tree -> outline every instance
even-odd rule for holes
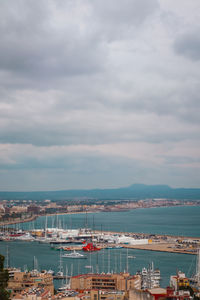
[[[4,269],[4,261],[5,257],[4,256],[0,254],[0,300],[8,300],[9,298],[9,293],[6,289],[8,283],[9,277],[8,271]]]

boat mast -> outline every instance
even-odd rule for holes
[[[47,223],[48,225],[47,217],[46,215],[45,222],[45,240],[47,237],[47,225],[48,227]]]
[[[86,211],[86,217],[85,224],[86,232],[88,232],[88,221],[87,208]]]
[[[7,246],[6,253],[6,268],[8,269],[10,266],[10,259],[9,246]]]
[[[128,273],[129,266],[128,265],[128,248],[127,246],[127,250],[126,263],[126,272]]]
[[[38,271],[38,261],[36,257],[34,255],[33,260],[33,269],[34,271]]]
[[[59,266],[59,271],[62,272],[63,272],[63,268],[62,259],[62,250],[60,247],[60,253]]]
[[[117,273],[117,256],[116,249],[114,255],[115,253],[115,273]]]
[[[97,254],[96,252],[97,256],[96,259],[97,257],[96,266],[96,271],[97,275],[99,272],[99,268],[98,255],[98,251]]]
[[[105,273],[104,266],[105,268],[104,263],[104,258],[105,260],[104,256],[105,252],[104,254],[104,247],[103,249],[103,253],[102,257],[103,255],[102,267],[103,271],[102,269],[103,273]]]
[[[108,249],[108,273],[110,273],[110,249]]]
[[[196,270],[196,274],[197,286],[200,286],[200,249],[198,249],[197,252],[197,257]]]
[[[68,268],[66,263],[66,287],[68,284]]]
[[[73,276],[73,262],[71,265],[71,279]]]
[[[120,253],[120,267],[119,265],[120,269],[120,274],[121,272],[122,267],[121,258],[121,250]]]

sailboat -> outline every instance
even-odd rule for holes
[[[62,253],[61,255],[62,249],[60,249],[60,253],[59,266],[59,271],[55,274],[54,279],[63,279],[64,277],[63,269],[62,258]]]
[[[191,286],[198,287],[199,289],[200,285],[200,249],[197,249],[197,254],[196,267],[196,271],[195,275],[191,278],[190,279],[190,283],[193,285]]]
[[[33,260],[33,270],[30,272],[34,275],[37,275],[39,272],[38,268],[39,270],[38,261],[37,259],[34,255]]]
[[[58,292],[62,292],[67,290],[70,289],[70,281],[68,281],[69,276],[68,275],[68,269],[66,264],[66,271],[65,280],[65,284],[58,288]]]

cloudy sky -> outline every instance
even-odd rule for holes
[[[133,183],[158,184],[168,184],[174,187],[200,187],[200,22],[200,0],[194,0],[62,0],[1,0],[0,5],[0,190],[49,190],[77,188],[102,188],[126,186]]]

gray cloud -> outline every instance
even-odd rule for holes
[[[40,178],[37,182],[38,186],[44,182],[46,188],[51,187],[53,183],[61,188],[65,180],[70,181],[69,187],[80,186],[105,186],[107,181],[112,186],[141,181],[148,183],[187,183],[186,175],[181,175],[181,168],[185,168],[185,160],[193,165],[186,168],[197,185],[198,156],[195,151],[199,146],[195,142],[199,140],[200,84],[199,86],[200,70],[198,65],[199,55],[198,21],[197,10],[198,2],[178,1],[172,5],[170,1],[164,2],[160,0],[126,0],[116,4],[115,0],[105,1],[88,0],[44,1],[9,0],[0,2],[0,152],[0,158],[2,189],[9,177],[14,178],[19,171],[19,177],[28,188],[35,179]],[[178,161],[179,168],[176,172],[173,162]],[[75,147],[75,154],[69,151],[68,147]],[[108,172],[107,178],[101,179],[102,174]],[[172,181],[169,175],[170,171],[174,173]],[[48,148],[43,156],[44,147]],[[116,145],[120,145],[116,154]],[[149,149],[149,155],[143,149]],[[196,177],[192,176],[192,169]]]
[[[61,8],[57,5],[55,1],[50,1],[48,6],[45,0],[38,3],[34,1],[27,2],[25,1],[18,1],[11,4],[8,0],[7,4],[1,3],[3,14],[1,18],[0,31],[1,35],[0,54],[0,69],[37,80],[41,80],[45,83],[48,78],[63,77],[85,73],[91,73],[96,72],[102,68],[102,59],[106,57],[100,42],[95,35],[95,32],[89,31],[89,24],[86,23],[82,24],[86,27],[84,32],[78,22],[79,14],[75,15],[76,20],[72,19],[70,13],[71,4],[68,0],[64,8],[66,13],[65,19],[61,20],[61,25],[56,22],[56,18],[63,18]],[[57,15],[57,9],[60,14]]]
[[[134,34],[134,28],[140,26],[157,10],[159,6],[157,0],[151,0],[147,1],[143,0],[126,0],[120,3],[120,2],[116,4],[116,0],[111,0],[105,4],[105,2],[96,0],[94,2],[93,10],[99,21],[101,27],[100,31],[104,38],[108,39],[109,41],[117,39],[120,39],[124,37],[128,37]]]
[[[126,35],[132,26],[139,25],[154,12],[158,5],[156,0],[149,0],[148,3],[144,0],[126,1],[116,6],[115,1],[111,1],[105,5],[104,1],[83,1],[76,0],[72,3],[71,1],[66,1],[61,4],[55,1],[40,1],[40,3],[33,1],[26,2],[22,0],[14,3],[9,1],[0,4],[2,13],[0,24],[1,43],[0,46],[0,69],[9,72],[37,81],[42,81],[44,85],[47,81],[52,79],[56,80],[70,76],[94,73],[100,71],[107,63],[108,48],[104,40],[107,35],[114,37]],[[51,81],[51,85],[55,85],[55,82]]]
[[[187,33],[184,34],[177,38],[174,44],[174,48],[177,54],[182,55],[194,61],[196,61],[200,60],[200,43],[199,28],[193,32]]]
[[[200,157],[180,156],[168,156],[163,158],[165,159],[165,160],[167,164],[176,165],[189,165],[187,164],[191,165],[191,164],[195,166],[198,164],[200,164]]]

